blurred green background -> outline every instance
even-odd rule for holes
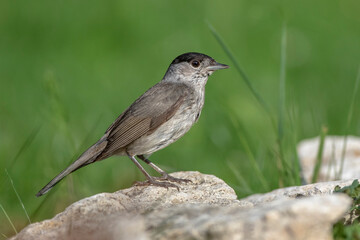
[[[360,134],[359,97],[354,102],[353,120],[347,128],[347,118],[360,60],[360,4],[359,0],[277,1],[243,0],[221,1],[129,1],[106,0],[102,1],[32,1],[2,0],[0,4],[0,177],[0,235],[11,236],[15,232],[5,216],[5,211],[18,231],[29,223],[14,190],[14,186],[33,222],[51,217],[76,200],[102,192],[111,192],[131,186],[134,181],[144,179],[140,171],[125,157],[115,157],[86,167],[72,174],[43,198],[35,198],[36,192],[101,136],[114,119],[141,94],[161,79],[171,61],[180,54],[191,51],[205,53],[220,62],[230,65],[230,69],[215,73],[208,81],[205,106],[199,121],[187,135],[174,144],[152,155],[151,160],[168,171],[198,171],[222,178],[237,191],[239,197],[271,190],[278,187],[299,184],[296,162],[295,145],[301,139],[318,136],[322,126],[326,126],[329,134]],[[276,126],[278,119],[281,36],[283,23],[286,22],[286,100],[281,102],[285,106],[282,144],[284,158],[293,172],[284,173],[279,165],[279,134]],[[256,100],[209,29],[208,22],[212,25],[230,48],[256,90],[270,107],[269,115]],[[275,118],[275,125],[269,120]]]

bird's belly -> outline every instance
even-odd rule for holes
[[[189,131],[192,126],[196,121],[201,111],[194,111],[194,109],[189,108],[185,108],[178,112],[170,119],[155,130],[155,131],[136,140],[127,147],[128,152],[133,155],[143,155],[150,154],[165,147],[174,142],[184,135],[185,133]]]

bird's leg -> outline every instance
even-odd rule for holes
[[[150,166],[156,171],[160,174],[161,174],[161,178],[153,177],[159,180],[168,180],[168,181],[181,183],[183,182],[187,183],[188,182],[193,182],[190,180],[186,179],[176,178],[171,176],[160,168],[153,163],[143,155],[137,155],[138,157]]]
[[[167,182],[156,181],[156,178],[153,177],[149,175],[146,171],[141,165],[135,158],[135,157],[127,153],[128,156],[135,164],[141,171],[145,176],[148,179],[144,182],[136,182],[135,185],[142,186],[152,185],[162,187],[168,188],[171,187],[177,188],[179,191],[179,187],[177,185]]]

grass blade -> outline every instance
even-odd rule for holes
[[[284,129],[285,99],[286,95],[285,84],[286,76],[285,72],[286,68],[286,46],[287,42],[286,33],[286,23],[283,23],[281,39],[280,62],[280,70],[279,91],[278,114],[278,123],[277,140],[279,151],[279,159],[280,175],[283,180],[289,179],[290,175],[290,165],[286,162],[283,145]]]
[[[19,202],[23,209],[30,224],[31,224],[31,221],[24,205],[14,185],[14,183],[7,170],[6,168],[5,171],[9,179],[13,189],[19,201]]]
[[[10,162],[7,167],[8,169],[12,169],[12,168],[17,161],[20,157],[25,151],[32,143],[41,129],[42,125],[40,125],[33,128],[33,129],[20,148],[17,152],[15,156]],[[3,185],[5,181],[5,177],[3,177],[1,181],[0,186],[2,186]]]
[[[283,26],[282,30],[281,45],[280,72],[279,91],[279,99],[278,120],[278,137],[280,142],[282,141],[284,133],[284,115],[285,111],[286,91],[285,87],[286,85],[286,54],[287,38],[287,34],[286,23],[284,23]]]
[[[290,127],[291,125],[291,133],[292,131],[290,142],[291,142],[291,146],[290,148],[292,153],[291,156],[291,165],[293,168],[293,173],[295,185],[298,185],[305,184],[305,179],[302,178],[302,169],[297,150],[298,138],[298,128],[299,124],[298,121],[299,117],[295,106],[293,105],[294,106],[290,106],[289,117],[288,116]]]
[[[0,234],[6,239],[8,239],[8,237],[3,233]]]
[[[9,222],[13,229],[16,234],[18,233],[14,225],[6,212],[2,205],[3,204],[0,204],[0,208],[1,208],[4,214]]]
[[[244,192],[250,194],[254,193],[254,192],[243,177],[242,177],[240,172],[237,169],[232,162],[228,161],[226,162],[230,170],[231,170],[238,181],[242,186],[242,192]]]
[[[317,181],[320,170],[322,163],[322,158],[323,154],[324,144],[328,129],[324,126],[323,126],[321,130],[320,139],[319,139],[320,141],[317,156],[316,162],[313,173],[312,179],[312,183],[314,183]]]
[[[274,127],[275,125],[275,121],[271,113],[271,111],[269,107],[261,96],[256,90],[251,83],[248,77],[245,72],[244,72],[240,66],[240,65],[234,56],[221,37],[210,23],[208,23],[208,26],[213,35],[223,49],[224,51],[230,59],[235,68],[245,82],[251,92],[259,103],[264,109],[267,113]]]
[[[20,148],[16,155],[11,162],[8,167],[10,170],[12,167],[16,162],[21,155],[32,143],[36,137],[40,130],[42,126],[43,125],[38,125],[40,126],[35,126],[28,137],[26,139]]]
[[[243,146],[245,152],[249,159],[249,164],[250,162],[251,166],[262,185],[264,190],[267,191],[270,189],[267,181],[264,176],[254,155],[251,150],[250,146],[246,138],[240,134],[240,131],[236,131],[237,135],[241,145]],[[231,118],[233,126],[237,129],[239,129],[241,128],[239,122],[237,121],[233,118]]]
[[[344,141],[343,146],[341,158],[341,162],[339,171],[336,175],[336,179],[340,179],[342,175],[344,166],[345,156],[347,145],[348,133],[352,119],[353,114],[354,110],[355,102],[359,87],[360,81],[360,65],[359,67],[358,74],[355,83],[355,85],[351,101],[348,115],[347,120],[347,125],[346,125]]]
[[[80,149],[84,149],[85,145],[89,140],[92,136],[95,131],[95,130],[99,124],[100,121],[102,117],[102,115],[99,115],[98,119],[95,122],[91,128],[91,129],[87,134],[80,145],[79,149],[78,149],[68,163],[68,165],[72,162],[80,155],[82,150]],[[43,207],[44,205],[47,201],[59,188],[54,188],[56,189],[53,189],[45,195],[40,203],[34,211],[32,212],[31,217],[33,219],[35,219],[38,215],[40,211]]]

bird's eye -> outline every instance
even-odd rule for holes
[[[200,62],[196,60],[195,60],[191,62],[191,64],[194,68],[198,68],[200,66]]]

